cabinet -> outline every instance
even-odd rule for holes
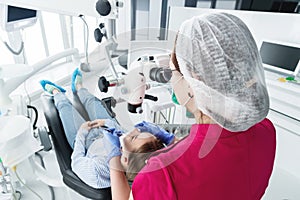
[[[263,200],[280,199],[300,199],[300,190],[299,192],[300,184],[300,110],[299,106],[300,96],[300,85],[296,85],[287,83],[281,83],[276,79],[283,75],[271,72],[266,72],[266,80],[270,98],[270,110],[268,117],[273,123],[276,129],[277,145],[274,169],[271,177],[270,182]]]

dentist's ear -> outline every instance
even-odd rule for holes
[[[195,100],[194,93],[191,87],[189,86],[188,85],[187,93],[189,97],[189,99],[185,106],[188,111],[194,115],[196,114],[194,113],[198,111],[198,110]]]

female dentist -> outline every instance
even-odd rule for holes
[[[123,172],[118,170],[120,163],[120,156],[113,157],[110,161],[112,194],[114,199],[126,199],[130,198],[148,200],[198,199],[213,200],[260,200],[267,187],[272,172],[275,154],[276,142],[275,129],[271,121],[266,118],[269,108],[269,99],[264,77],[264,73],[260,55],[253,37],[245,24],[238,18],[232,15],[224,13],[218,13],[194,17],[182,24],[177,35],[174,49],[170,61],[170,67],[173,71],[171,82],[177,101],[195,115],[196,122],[192,127],[189,135],[177,143],[158,151],[149,158],[146,165],[135,178],[132,187],[132,193]],[[152,127],[147,125],[143,127],[151,133]]]

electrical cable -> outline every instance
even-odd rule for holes
[[[25,49],[25,45],[23,48],[22,54],[23,60],[23,64],[26,64]]]
[[[29,105],[27,105],[28,110],[29,109],[33,109],[33,110],[35,114],[35,118],[33,124],[33,130],[35,130],[37,128],[36,123],[37,125],[38,116],[38,112],[36,108],[36,107]]]
[[[80,14],[82,15],[79,15],[79,16],[82,20],[84,23],[86,27],[85,36],[86,34],[85,43],[85,55],[87,64],[89,63],[88,60],[88,46],[89,32],[89,28],[87,23],[85,19],[84,20],[84,15]]]
[[[3,41],[3,42],[9,51],[15,55],[20,55],[23,50],[24,46],[24,42],[22,40],[21,45],[19,49],[19,50],[16,51],[11,48],[13,47],[10,47],[8,43],[5,41]]]
[[[31,105],[31,99],[29,93],[27,89],[27,83],[26,85],[27,81],[28,80],[25,80],[23,86],[24,86],[24,90],[26,94],[26,96],[28,99],[28,104]],[[25,52],[25,48],[24,47],[23,54],[23,64],[26,64]]]
[[[17,200],[20,200],[22,197],[22,193],[19,191],[15,191],[15,194],[13,195],[18,194],[19,196]]]
[[[17,178],[20,182],[20,183],[34,194],[41,200],[43,200],[43,198],[37,193],[26,184],[22,181],[18,174],[16,170],[14,170],[15,174]]]
[[[55,200],[55,195],[54,190],[52,186],[48,185],[50,192],[51,196],[51,200]],[[42,167],[45,169],[45,166],[44,161],[42,155],[39,155],[41,154],[37,152],[34,154],[40,158]]]
[[[26,41],[26,31],[25,33],[24,29],[23,27],[20,31],[22,38],[21,36],[22,41]],[[22,53],[23,60],[23,64],[26,64],[27,62],[27,60],[25,56],[25,45],[24,45]]]
[[[10,47],[10,45],[0,37],[0,39],[4,44],[9,51],[15,55],[20,55],[24,48],[24,43],[22,40],[21,43],[20,48],[17,50],[12,49],[12,47]]]
[[[16,191],[13,186],[12,182],[10,180],[9,184],[10,183],[12,195],[14,200],[20,200],[22,196],[22,193],[20,191]],[[17,198],[16,194],[19,194],[19,198]]]

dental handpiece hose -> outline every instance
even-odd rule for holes
[[[5,193],[7,193],[8,192],[6,184],[5,175],[6,174],[4,166],[2,161],[0,157],[0,183],[2,188],[2,192]]]

